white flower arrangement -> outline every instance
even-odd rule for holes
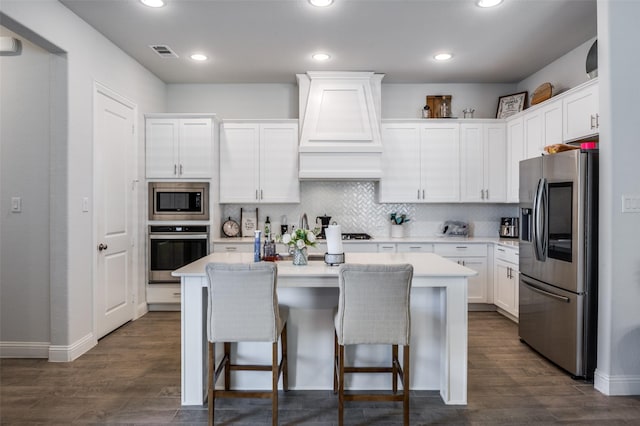
[[[283,243],[293,248],[302,249],[306,247],[311,246],[315,247],[316,243],[316,237],[315,233],[311,230],[306,230],[299,228],[288,234],[284,234],[282,237],[282,243]]]

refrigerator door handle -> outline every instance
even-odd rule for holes
[[[568,303],[570,302],[570,299],[564,296],[558,295],[554,293],[549,292],[534,286],[524,280],[523,279],[523,284],[527,286],[529,289],[540,294]]]
[[[542,177],[538,183],[533,204],[533,213],[534,217],[533,224],[533,239],[535,256],[538,261],[546,261],[545,232],[545,218],[544,213],[546,210],[546,180]]]

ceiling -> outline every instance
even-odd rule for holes
[[[157,9],[148,8],[136,0],[60,0],[61,2],[166,83],[295,83],[295,74],[311,70],[372,71],[385,74],[384,83],[517,83],[597,34],[596,0],[506,0],[494,9],[480,9],[473,0],[337,0],[328,8],[313,7],[305,0],[167,0],[167,5]],[[162,58],[148,46],[157,44],[168,45],[179,58]],[[452,52],[454,56],[449,62],[435,62],[433,55],[442,51]],[[328,52],[332,57],[324,63],[315,62],[310,56],[317,51]],[[199,64],[188,57],[197,50],[210,58]]]

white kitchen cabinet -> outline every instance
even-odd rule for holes
[[[492,303],[493,299],[492,290],[489,286],[489,280],[487,252],[487,244],[448,243],[438,243],[433,245],[435,253],[476,271],[479,274],[468,278],[468,303]]]
[[[222,126],[222,132],[220,148],[220,203],[298,203],[300,199],[298,172],[298,122],[284,120],[271,122],[225,121]]]
[[[544,146],[555,144],[562,142],[562,124],[563,122],[562,101],[558,99],[548,101],[532,110],[525,112],[523,116],[525,145],[526,149],[525,158],[531,158],[539,156],[544,152]]]
[[[498,307],[498,311],[502,313],[506,312],[508,317],[517,321],[519,310],[518,271],[518,250],[514,248],[510,248],[501,246],[495,246],[494,286],[494,304]]]
[[[253,252],[253,242],[248,242],[244,243],[238,242],[230,242],[228,243],[217,243],[213,244],[213,252],[215,253],[226,252],[230,252],[249,253]]]
[[[442,123],[427,123],[415,121],[383,123],[383,175],[380,183],[379,202],[459,202],[459,124],[454,122]]]
[[[430,253],[434,251],[433,244],[425,243],[397,243],[396,251],[399,253],[412,252],[428,252]]]
[[[505,202],[507,198],[507,152],[505,123],[501,122],[494,123],[464,123],[460,125],[460,160],[461,190],[460,199],[464,202]]]
[[[212,178],[213,162],[212,154],[213,150],[215,125],[213,117],[183,116],[178,117],[158,114],[146,116],[145,134],[146,148],[146,178],[172,178],[176,179],[205,178]]]
[[[378,246],[378,252],[385,253],[395,253],[397,252],[397,248],[395,243],[379,243]]]
[[[155,305],[163,305],[172,304],[179,305],[181,301],[181,291],[180,284],[147,284],[146,289],[146,300],[148,304]],[[168,307],[156,306],[154,310],[164,310]]]
[[[519,162],[525,158],[524,138],[523,127],[523,118],[520,116],[512,119],[508,119],[506,124],[507,142],[507,202],[512,203],[519,203]]]
[[[566,142],[572,141],[599,134],[599,90],[597,82],[593,80],[584,84],[565,96],[562,101],[564,118],[563,133],[563,140]]]

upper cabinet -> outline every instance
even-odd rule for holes
[[[384,143],[383,164],[383,173],[380,185],[379,202],[459,202],[459,154],[459,124],[454,122],[399,121],[383,123],[382,130]]]
[[[505,202],[507,197],[507,149],[504,122],[496,122],[492,123],[460,123],[460,164],[461,186],[460,200],[464,202]]]
[[[220,149],[220,203],[299,203],[300,193],[298,175],[298,126],[296,121],[287,120],[269,121],[243,121],[225,120],[222,125]]]
[[[597,82],[592,80],[580,86],[574,91],[563,98],[563,113],[564,117],[563,134],[563,138],[565,142],[577,140],[596,135],[599,133],[599,91]]]
[[[539,156],[543,153],[545,146],[555,144],[562,143],[562,101],[559,99],[545,102],[542,106],[526,112],[523,116],[525,145],[526,149],[525,154],[525,158],[531,158]]]
[[[382,143],[380,134],[381,82],[383,75],[370,72],[339,72],[317,71],[297,75],[299,88],[300,122],[300,179],[380,179]]]
[[[509,118],[506,123],[507,155],[507,202],[512,203],[519,203],[519,162],[525,158],[525,149],[523,123],[523,116]]]
[[[176,179],[205,178],[211,178],[213,169],[213,151],[215,124],[213,116],[153,114],[146,116],[145,134],[146,144],[146,178],[172,178]]]

